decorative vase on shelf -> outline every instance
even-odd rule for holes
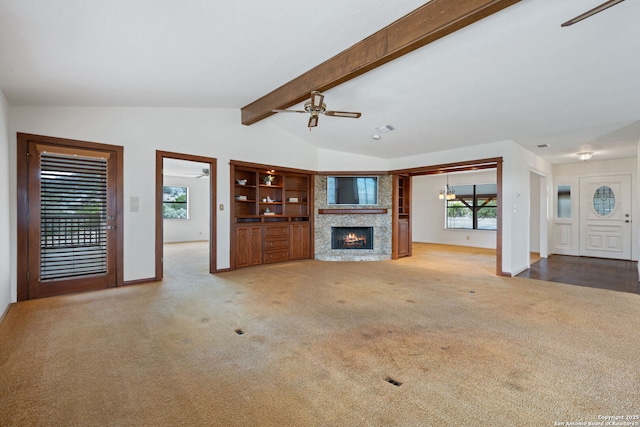
[[[263,180],[266,186],[267,185],[272,185],[272,183],[275,177],[271,175],[266,175]]]

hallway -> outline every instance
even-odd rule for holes
[[[637,262],[610,259],[559,255],[552,255],[547,258],[543,258],[531,264],[531,268],[521,273],[517,277],[543,280],[562,283],[640,294],[640,285],[638,278]]]

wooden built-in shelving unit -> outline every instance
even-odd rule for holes
[[[313,194],[311,186],[313,176],[311,172],[273,166],[231,161],[232,231],[232,267],[236,268],[265,263],[278,262],[298,259],[311,258],[312,250],[312,220]],[[271,181],[264,180],[268,176],[274,177]]]

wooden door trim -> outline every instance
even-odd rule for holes
[[[216,207],[217,199],[216,195],[217,181],[217,159],[203,156],[156,150],[155,199],[156,197],[155,212],[155,280],[160,281],[163,277],[163,226],[162,203],[163,177],[163,159],[168,158],[209,164],[210,171],[209,175],[210,185],[209,189],[210,199],[209,244],[209,272],[212,274],[219,272],[217,268],[217,215]]]
[[[115,273],[115,285],[120,286],[124,285],[123,274],[123,185],[123,156],[124,150],[122,146],[47,136],[22,133],[17,133],[17,298],[19,302],[30,299],[27,276],[28,272],[28,221],[29,209],[28,166],[28,153],[29,141],[62,147],[104,151],[111,152],[115,163],[116,173],[115,181],[116,193],[116,235],[115,248],[116,252]]]

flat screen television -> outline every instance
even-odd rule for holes
[[[329,176],[327,180],[328,205],[378,205],[378,177],[374,176]]]

